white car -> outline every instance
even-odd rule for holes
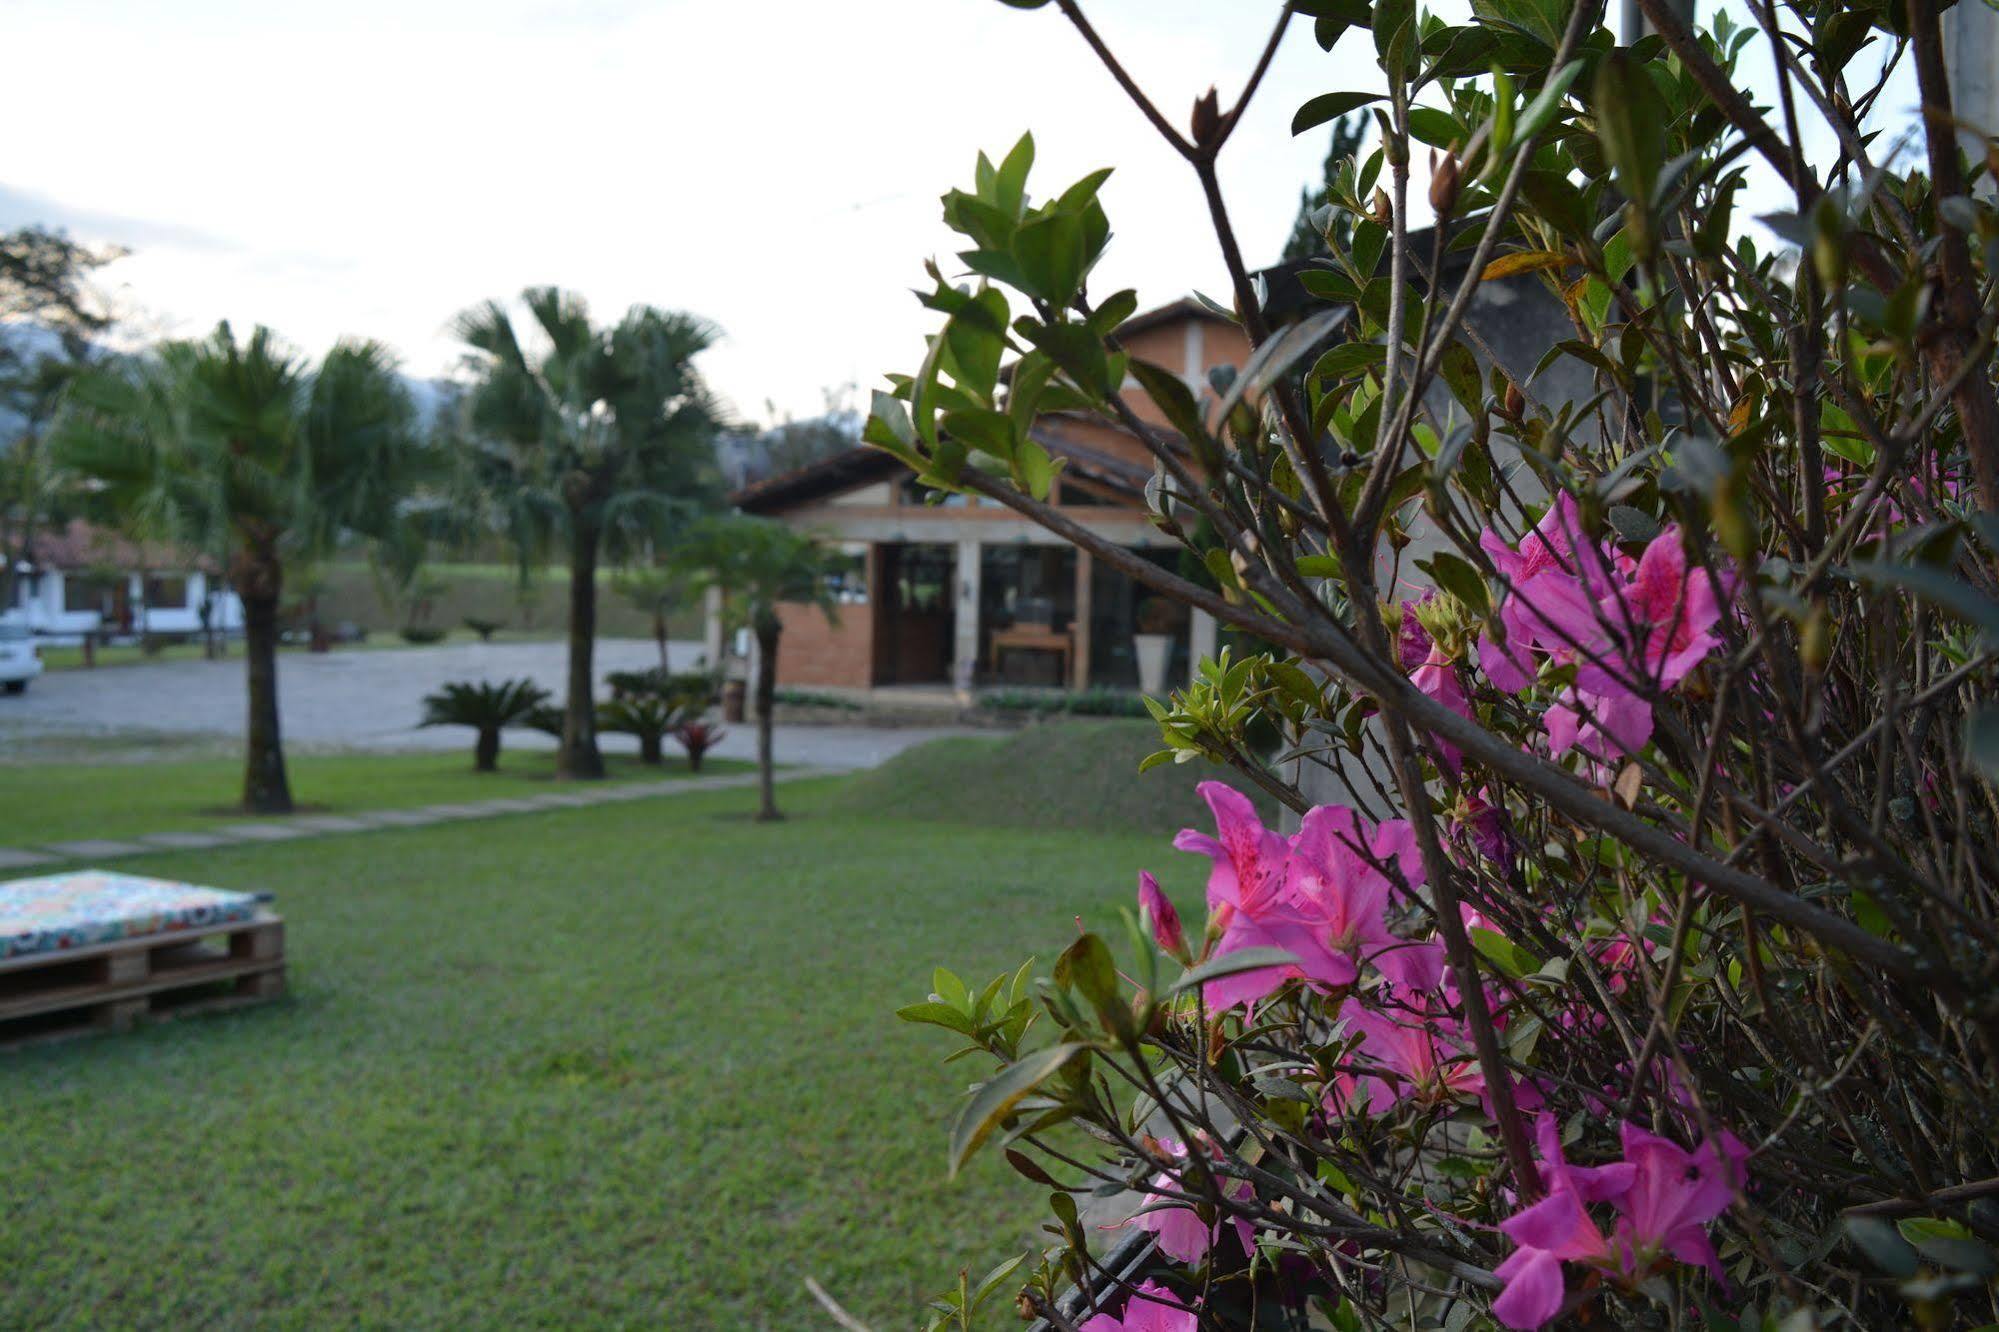
[[[0,687],[10,694],[21,694],[29,683],[43,672],[44,665],[38,654],[31,631],[22,624],[0,622]]]

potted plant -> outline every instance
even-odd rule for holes
[[[1137,630],[1133,639],[1140,677],[1140,688],[1146,695],[1158,695],[1165,691],[1167,665],[1178,620],[1178,608],[1174,603],[1157,597],[1141,600],[1136,609]]]

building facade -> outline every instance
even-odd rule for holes
[[[883,452],[863,446],[746,487],[732,498],[742,511],[781,519],[853,555],[853,571],[836,591],[837,617],[803,605],[783,607],[784,647],[777,666],[781,685],[864,689],[899,685],[1117,687],[1179,683],[1215,645],[1214,621],[1155,600],[1132,580],[995,501],[961,494],[933,503],[905,466]],[[1057,412],[1037,418],[1030,435],[1065,465],[1052,498],[1074,521],[1148,559],[1177,566],[1180,546],[1150,523],[1142,497],[1155,465],[1143,442],[1122,427],[1080,413]],[[1118,332],[1130,355],[1177,372],[1199,397],[1208,394],[1208,370],[1241,363],[1249,350],[1240,328],[1194,301],[1181,301],[1132,318]],[[1125,394],[1136,415],[1170,435],[1164,416],[1133,381]]]
[[[28,553],[13,568],[11,617],[51,644],[74,645],[87,636],[110,638],[240,632],[244,623],[241,602],[218,578],[211,562],[165,546],[139,545],[76,520],[61,529],[36,535]]]

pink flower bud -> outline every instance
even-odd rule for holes
[[[1184,956],[1185,944],[1181,922],[1176,909],[1163,892],[1154,876],[1142,870],[1139,875],[1138,902],[1150,925],[1154,939],[1162,949],[1176,956]]]

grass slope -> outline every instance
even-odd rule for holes
[[[1168,836],[1185,826],[1206,824],[1207,814],[1194,788],[1202,780],[1223,780],[1254,795],[1267,820],[1274,818],[1274,806],[1236,774],[1204,762],[1164,765],[1135,777],[1138,762],[1161,747],[1157,727],[1149,721],[1065,722],[1031,726],[1000,740],[980,737],[939,740],[913,749],[849,783],[837,798],[846,809],[986,826],[1118,829],[1134,833]]]
[[[151,763],[70,763],[0,764],[0,845],[16,846],[86,838],[124,838],[152,832],[194,830],[249,818],[233,804],[241,796],[242,758],[214,757]],[[345,813],[528,795],[555,789],[553,750],[503,751],[498,773],[472,771],[469,730],[464,752],[406,754],[292,755],[286,760],[294,797],[304,812]],[[684,759],[670,758],[660,767],[648,767],[625,755],[605,755],[611,780],[650,780],[689,776]],[[745,770],[746,762],[710,758],[703,766],[703,774]]]
[[[853,815],[827,783],[789,789],[790,822],[756,826],[743,790],[422,830],[147,858],[132,867],[233,888],[274,890],[287,919],[293,995],[279,1005],[6,1056],[8,1185],[0,1197],[0,1327],[649,1327],[788,1330],[826,1325],[800,1283],[809,1273],[877,1329],[909,1328],[922,1301],[968,1263],[975,1273],[1031,1241],[1043,1193],[985,1158],[954,1183],[944,1179],[945,1127],[976,1065],[938,1066],[950,1047],[937,1031],[898,1023],[891,1010],[922,996],[936,962],[983,980],[1038,950],[1045,966],[1073,931],[1072,913],[1106,926],[1142,864],[1165,871],[1183,904],[1198,899],[1199,867],[1149,838],[950,827]]]

